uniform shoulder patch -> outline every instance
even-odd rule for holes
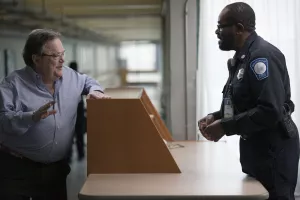
[[[269,75],[268,66],[268,62],[267,58],[258,58],[254,60],[250,63],[250,67],[258,80],[262,80],[268,77]]]

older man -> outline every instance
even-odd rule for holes
[[[66,200],[66,178],[70,169],[65,159],[72,141],[76,117],[77,108],[81,94],[87,94],[89,98],[95,99],[102,98],[110,98],[104,94],[100,85],[93,79],[86,75],[82,75],[67,67],[63,67],[64,61],[64,55],[65,51],[60,38],[60,34],[51,30],[39,29],[31,32],[29,35],[24,48],[23,55],[26,67],[11,73],[0,85],[0,158],[1,162],[0,167],[0,199],[12,200],[27,199],[37,200],[44,199]]]

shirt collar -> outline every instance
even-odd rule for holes
[[[234,56],[235,59],[238,60],[242,61],[247,55],[250,47],[253,42],[255,41],[258,36],[256,32],[255,31],[251,33],[246,40],[243,46],[239,52],[236,52],[236,54]]]
[[[26,70],[30,77],[34,82],[42,82],[41,75],[40,75],[37,73],[36,72],[32,67],[28,66],[26,66]],[[61,76],[60,78],[55,81],[56,82],[63,79],[62,78]]]
[[[28,66],[26,66],[26,70],[30,77],[30,78],[36,82],[36,81],[41,80],[41,76],[37,73],[36,72],[32,67]]]

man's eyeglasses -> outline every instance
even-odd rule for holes
[[[62,51],[64,52],[54,54],[50,54],[42,53],[41,56],[46,56],[51,57],[55,59],[64,58],[65,55],[65,51]]]
[[[237,23],[230,23],[226,24],[221,24],[217,25],[217,29],[218,31],[222,31],[223,28],[229,27],[234,25]]]

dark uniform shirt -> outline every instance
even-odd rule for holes
[[[235,54],[234,58],[228,61],[229,74],[230,74],[229,78],[223,90],[223,98],[230,96],[233,104],[234,116],[228,118],[224,118],[224,100],[222,104],[221,110],[213,114],[216,120],[222,118],[221,124],[227,136],[237,134],[245,138],[251,137],[254,134],[258,134],[266,130],[276,128],[283,117],[283,107],[286,102],[292,113],[294,109],[294,105],[290,98],[290,83],[284,55],[277,48],[260,37],[254,31],[248,38],[241,50]]]
[[[263,39],[253,32],[246,41],[243,48],[231,59],[227,62],[230,76],[223,90],[223,98],[221,110],[213,113],[215,119],[221,119],[221,123],[226,135],[241,135],[240,144],[240,160],[243,171],[259,180],[268,191],[270,199],[294,199],[294,193],[297,181],[299,154],[299,138],[297,128],[291,118],[290,113],[294,111],[294,105],[291,100],[290,83],[284,55],[275,47]]]

